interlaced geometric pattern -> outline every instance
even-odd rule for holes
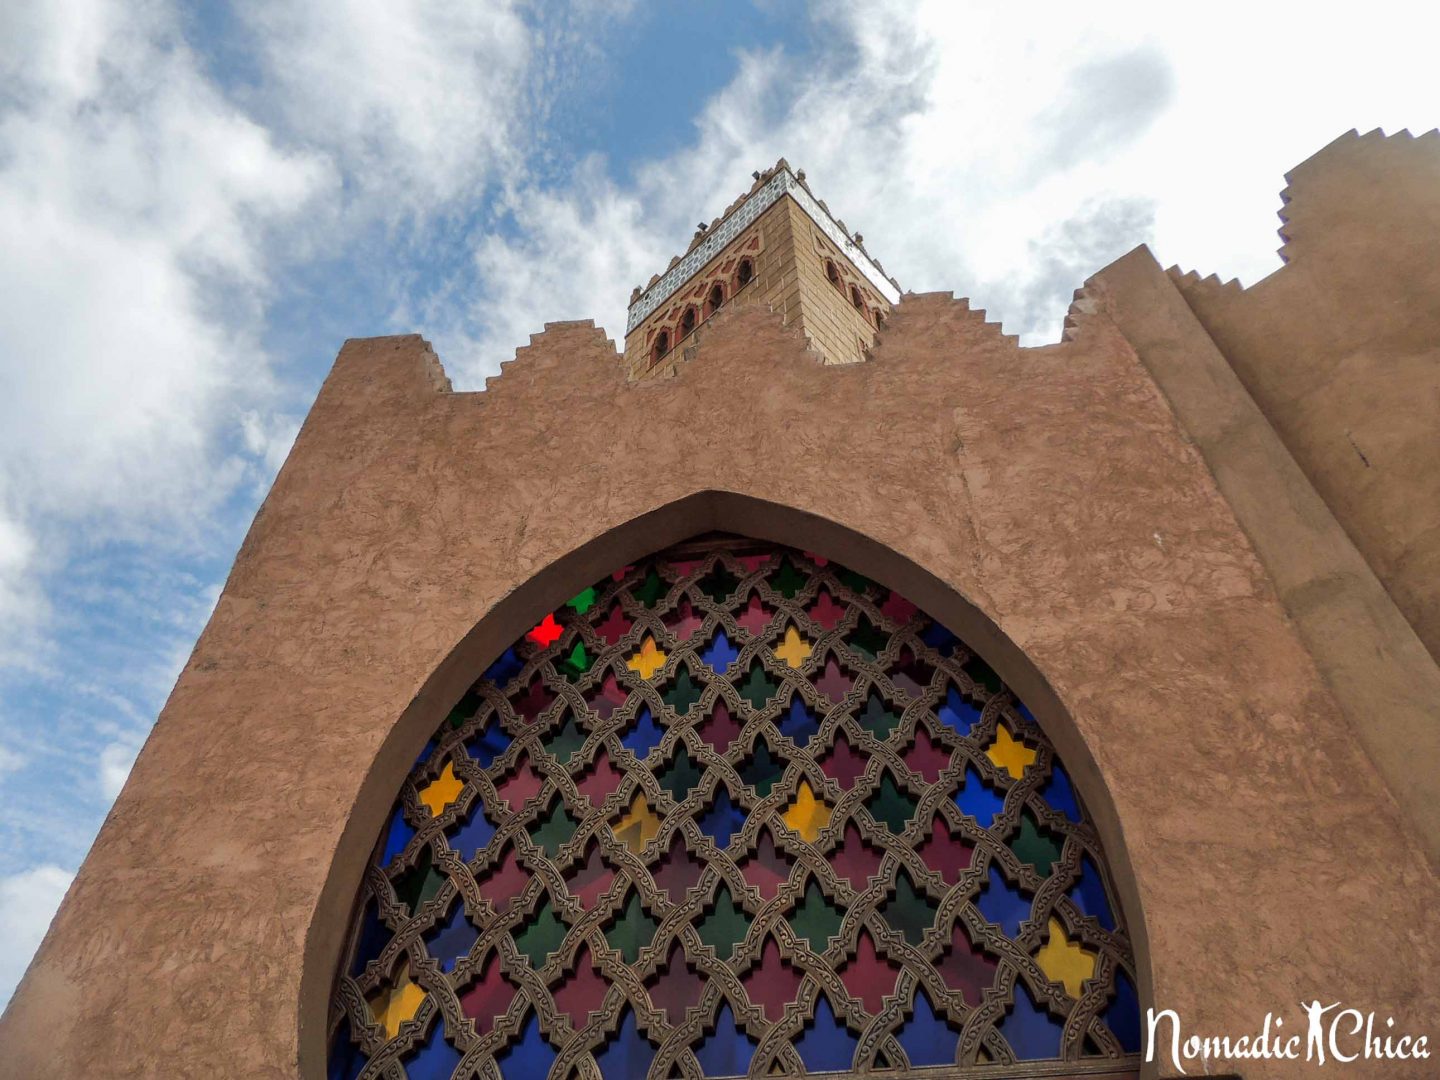
[[[1134,1070],[1140,1039],[1133,954],[1097,836],[1049,740],[981,658],[900,595],[815,556],[734,538],[667,551],[596,584],[541,621],[484,673],[436,732],[405,783],[366,878],[332,1010],[330,1077],[402,1080],[765,1076],[879,1070],[931,1075],[1059,1076]]]

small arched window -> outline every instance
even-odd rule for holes
[[[753,264],[749,258],[742,259],[737,270],[736,278],[738,287],[744,287],[752,280],[754,275]]]
[[[722,285],[717,282],[712,286],[707,300],[705,313],[707,317],[711,315],[723,305],[724,301],[724,293]]]
[[[825,262],[825,270],[827,279],[838,288],[844,289],[837,267],[832,260],[827,259]]]
[[[863,298],[858,286],[852,285],[850,289],[850,296],[852,304],[855,308],[863,313],[865,310],[865,306]]]
[[[682,316],[680,326],[680,336],[682,339],[693,332],[697,323],[697,315],[694,307],[687,308]]]
[[[654,347],[653,359],[657,361],[664,356],[670,351],[670,338],[668,330],[663,330],[656,336]]]

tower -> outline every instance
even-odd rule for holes
[[[624,352],[627,371],[632,379],[671,375],[708,320],[726,306],[760,304],[780,313],[785,321],[798,327],[827,365],[861,362],[900,295],[899,286],[865,250],[862,236],[850,232],[810,190],[803,170],[794,171],[783,157],[770,170],[755,173],[752,187],[709,224],[699,226],[686,252],[632,293],[627,318]]]

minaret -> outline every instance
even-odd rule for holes
[[[800,328],[827,365],[861,362],[900,294],[899,287],[865,251],[860,234],[851,234],[810,191],[803,170],[793,171],[783,157],[771,170],[754,173],[754,185],[713,222],[699,226],[685,254],[674,258],[666,270],[632,293],[626,327],[625,360],[631,379],[672,374],[706,321],[728,305],[763,303]]]

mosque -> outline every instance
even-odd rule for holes
[[[622,349],[589,321],[548,324],[481,393],[455,393],[431,347],[417,335],[346,342],[240,551],[221,598],[127,783],[0,1026],[0,1076],[463,1080],[877,1075],[917,1080],[1314,1075],[1305,1002],[1371,1016],[1390,1053],[1338,1022],[1323,1049],[1339,1077],[1433,1077],[1419,1041],[1440,1031],[1440,204],[1440,137],[1348,133],[1294,169],[1284,193],[1282,269],[1249,288],[1162,267],[1140,246],[1078,288],[1061,343],[1029,349],[950,293],[909,294],[783,158],[632,296]]]

